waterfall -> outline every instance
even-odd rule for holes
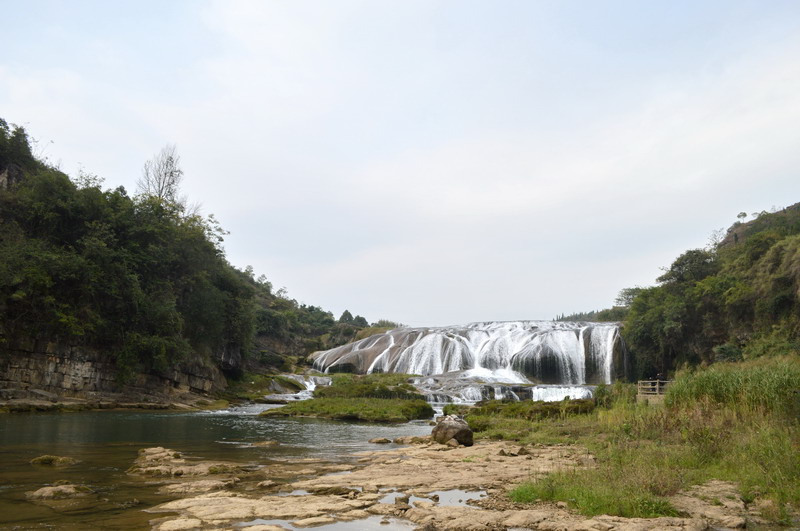
[[[625,352],[617,324],[608,323],[535,321],[516,321],[512,322],[483,322],[466,325],[435,328],[407,328],[394,330],[313,355],[314,367],[322,372],[348,372],[359,373],[388,372],[414,374],[423,376],[459,373],[459,377],[472,379],[487,383],[573,385],[611,383],[615,378],[624,376],[626,364],[624,358]]]

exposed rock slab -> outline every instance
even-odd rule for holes
[[[177,476],[181,477],[194,476],[203,476],[217,474],[231,474],[240,472],[244,469],[240,463],[220,461],[190,461],[184,458],[180,452],[160,447],[142,449],[132,467],[128,469],[128,474],[151,476]]]
[[[152,522],[155,530],[235,528],[258,520],[283,520],[297,527],[321,527],[336,521],[358,521],[373,515],[404,519],[413,522],[419,530],[464,531],[483,531],[507,529],[530,529],[550,531],[702,531],[710,526],[736,528],[744,514],[744,506],[729,483],[713,482],[678,495],[672,501],[687,517],[675,518],[631,519],[604,515],[590,518],[572,513],[564,504],[543,503],[532,505],[515,504],[505,496],[507,489],[523,481],[542,476],[554,471],[595,465],[585,449],[569,445],[527,446],[500,441],[478,441],[474,446],[453,448],[433,443],[358,454],[360,464],[347,474],[320,475],[335,467],[311,459],[294,463],[296,472],[313,465],[314,477],[282,484],[282,490],[307,491],[305,496],[284,496],[269,494],[254,486],[248,491],[218,490],[173,501],[155,507],[150,511],[178,513]],[[447,505],[432,493],[452,489],[488,492],[489,496],[471,505]],[[259,524],[244,529],[276,530],[281,528]],[[151,449],[150,456],[161,455],[169,461],[168,451]],[[397,491],[392,500],[386,494]],[[270,480],[268,488],[279,485]]]
[[[29,499],[40,500],[52,500],[78,498],[93,495],[94,491],[86,486],[73,484],[64,484],[60,485],[50,486],[43,487],[35,491],[27,492],[26,495]]]

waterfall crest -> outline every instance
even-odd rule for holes
[[[414,374],[425,376],[459,373],[459,378],[469,378],[489,383],[579,385],[609,383],[627,375],[627,353],[616,323],[603,323],[540,321],[516,321],[512,322],[484,322],[458,326],[431,328],[406,328],[393,330],[346,345],[312,355],[315,369],[325,372],[348,372],[357,373],[388,372]]]

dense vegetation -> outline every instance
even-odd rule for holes
[[[203,217],[181,200],[178,187],[183,174],[173,147],[165,150],[146,163],[137,194],[131,197],[124,188],[102,189],[102,179],[84,174],[74,180],[35,157],[25,131],[0,119],[0,355],[31,347],[33,340],[65,347],[82,346],[109,354],[115,361],[122,380],[139,371],[165,371],[185,362],[216,363],[231,375],[239,375],[244,367],[286,370],[313,350],[332,347],[353,340],[368,324],[365,318],[345,312],[338,320],[319,307],[302,304],[286,296],[285,290],[274,291],[265,277],[255,278],[251,267],[241,272],[227,262],[221,245],[225,234],[213,216]]]
[[[671,264],[657,280],[659,285],[646,288],[637,287],[623,290],[612,309],[558,316],[556,320],[619,321],[623,323],[623,335],[634,358],[636,373],[639,378],[649,378],[659,374],[670,374],[680,367],[707,365],[716,361],[738,361],[766,355],[778,355],[800,351],[800,203],[779,211],[756,213],[750,222],[737,221],[728,231],[725,238],[706,248],[686,251]],[[742,221],[748,216],[743,212],[739,217]]]
[[[523,444],[577,444],[588,449],[596,458],[594,467],[580,467],[533,478],[510,492],[511,498],[518,502],[563,501],[587,516],[610,514],[631,517],[671,516],[678,513],[667,499],[681,490],[716,479],[735,482],[745,503],[758,503],[765,519],[790,524],[792,515],[800,506],[800,427],[797,422],[800,411],[800,358],[795,356],[767,357],[747,362],[718,364],[706,369],[680,371],[668,392],[664,408],[635,402],[634,385],[619,383],[598,388],[594,408],[579,400],[552,404],[490,402],[465,412],[467,420],[479,438],[516,440]]]
[[[733,361],[800,351],[800,203],[778,212],[759,214],[757,218],[745,224],[739,222],[729,229],[727,238],[711,248],[690,250],[677,258],[658,280],[658,286],[641,290],[632,301],[625,321],[624,336],[637,359],[639,374],[645,375],[671,371],[680,366],[706,364],[716,361]]]
[[[315,389],[313,399],[300,402],[293,402],[280,408],[264,411],[263,416],[306,416],[377,422],[402,422],[415,419],[429,419],[435,414],[432,408],[408,381],[409,375],[388,373],[367,375],[339,374],[333,375],[332,385]]]

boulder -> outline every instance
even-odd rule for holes
[[[451,415],[447,415],[438,418],[437,423],[432,432],[432,436],[433,440],[441,444],[447,444],[451,439],[455,439],[459,444],[466,446],[473,446],[473,433],[466,421],[456,416]]]
[[[390,439],[386,438],[373,438],[368,441],[369,443],[378,444],[387,444],[392,442]]]

